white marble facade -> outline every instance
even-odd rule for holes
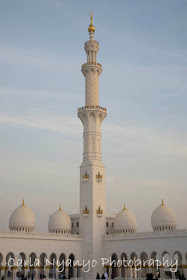
[[[99,43],[94,40],[94,28],[91,16],[91,22],[88,29],[90,38],[84,46],[88,61],[82,65],[82,72],[85,78],[85,106],[78,109],[78,115],[83,125],[83,161],[80,167],[80,213],[69,216],[61,207],[49,217],[48,233],[35,232],[35,216],[31,209],[23,203],[13,211],[9,221],[9,230],[0,232],[0,277],[14,278],[17,273],[27,276],[33,275],[37,279],[43,276],[47,278],[56,278],[61,274],[65,274],[68,278],[82,277],[94,280],[98,271],[101,276],[105,271],[119,278],[145,278],[146,273],[160,274],[161,278],[169,277],[176,278],[178,274],[173,271],[177,270],[187,276],[187,230],[177,229],[177,222],[175,214],[163,201],[153,212],[151,220],[153,230],[149,232],[138,232],[136,218],[125,206],[117,215],[107,215],[105,201],[105,168],[102,161],[101,146],[101,125],[107,114],[107,110],[99,105],[99,77],[102,72],[102,65],[97,62],[97,54],[99,50]],[[170,262],[170,267],[163,266],[163,258]],[[148,260],[156,261],[151,265],[147,262],[143,267],[142,262]],[[128,260],[130,263],[122,263],[122,260]]]

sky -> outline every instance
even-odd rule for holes
[[[97,61],[103,65],[103,72],[99,80],[100,105],[107,108],[108,114],[102,125],[102,149],[103,161],[106,167],[106,199],[107,213],[112,214],[119,212],[126,203],[126,208],[135,213],[139,231],[151,231],[151,213],[163,200],[177,215],[178,228],[186,228],[187,198],[187,67],[187,1],[182,0],[148,1],[130,0],[104,1],[22,0],[0,0],[0,199],[0,230],[8,229],[9,217],[13,210],[21,204],[24,196],[26,205],[32,209],[36,216],[36,231],[47,231],[49,215],[58,209],[60,202],[67,213],[74,214],[79,212],[79,167],[82,161],[83,146],[82,141],[82,125],[77,116],[77,108],[84,105],[84,78],[81,72],[81,66],[86,60],[83,43],[88,40],[89,12],[93,11],[93,22],[96,29],[94,38],[101,43]]]

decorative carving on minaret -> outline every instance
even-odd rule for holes
[[[103,209],[102,211],[100,205],[96,211],[97,216],[100,217],[103,215]]]
[[[83,180],[84,182],[89,181],[89,175],[86,171],[83,175]]]
[[[86,205],[85,208],[83,211],[83,215],[85,216],[89,215],[89,210]]]
[[[102,179],[102,176],[99,171],[96,175],[96,178],[99,183]]]

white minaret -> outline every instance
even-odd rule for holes
[[[105,108],[99,106],[99,77],[102,72],[102,65],[97,62],[97,54],[99,50],[99,43],[94,40],[94,36],[95,28],[92,22],[92,13],[91,15],[91,22],[88,29],[90,41],[85,42],[84,48],[87,55],[87,63],[82,65],[82,72],[85,78],[85,106],[78,109],[78,116],[81,120],[84,128],[83,137],[83,161],[80,167],[80,233],[84,235],[83,256],[83,260],[88,261],[97,260],[97,266],[86,273],[85,278],[90,278],[95,279],[97,272],[102,273],[103,271],[101,264],[101,257],[103,257],[102,238],[106,231],[105,206],[105,168],[102,161],[101,146],[101,124],[107,114]]]

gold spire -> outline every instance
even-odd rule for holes
[[[61,203],[58,211],[62,211],[61,205]]]
[[[90,26],[91,25],[93,25],[93,14],[94,13],[90,12],[91,18],[90,16],[91,22]]]
[[[90,33],[91,32],[95,32],[95,27],[93,25],[93,14],[94,13],[90,12],[91,17],[90,18],[91,22],[90,20],[90,24],[88,28],[88,32]]]
[[[162,199],[162,205],[161,203],[162,207],[164,204],[163,197]]]
[[[124,205],[124,210],[127,210],[125,206],[125,202]]]
[[[25,206],[24,202],[24,198],[23,197],[22,206]]]

